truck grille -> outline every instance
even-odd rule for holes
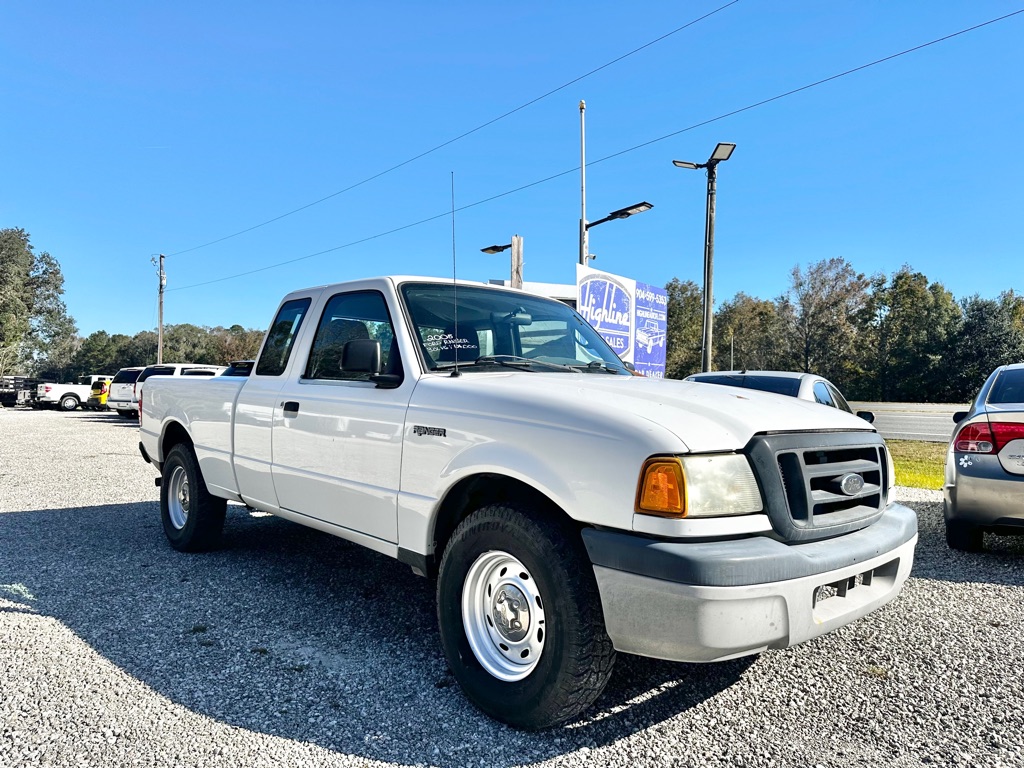
[[[745,450],[751,459],[764,496],[773,528],[787,541],[806,541],[839,535],[867,526],[880,516],[885,506],[888,477],[884,442],[877,434],[866,432],[761,434],[752,439]]]

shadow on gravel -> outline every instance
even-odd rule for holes
[[[440,649],[434,605],[434,582],[413,575],[407,566],[331,536],[269,516],[254,516],[240,506],[230,505],[223,550],[201,555],[181,555],[166,545],[155,502],[0,514],[0,581],[24,591],[32,610],[59,620],[98,653],[160,694],[199,714],[243,728],[367,758],[406,764],[485,764],[500,767],[518,765],[620,740],[698,705],[737,682],[754,661],[749,659],[709,665],[685,665],[621,655],[609,687],[583,720],[541,733],[521,733],[488,719],[464,699],[449,672]]]
[[[984,541],[985,550],[976,554],[951,550],[945,542],[945,527],[941,502],[913,504],[918,513],[919,538],[911,577],[945,581],[955,583],[985,583],[1009,586],[1024,586],[1024,536],[1003,536],[986,534]]]
[[[106,423],[114,426],[127,427],[138,429],[139,425],[137,418],[131,418],[121,417],[116,414],[90,413],[76,416],[79,420],[98,423]]]

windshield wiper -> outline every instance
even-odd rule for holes
[[[624,367],[610,365],[606,362],[602,361],[593,361],[589,363],[571,366],[575,370],[599,372],[617,374],[628,369]]]
[[[541,366],[549,369],[572,372],[574,368],[564,365],[543,360],[512,355],[486,355],[468,361],[458,363],[459,368],[492,365],[496,365],[521,370],[532,371],[534,365]],[[456,366],[456,362],[446,362],[435,366],[435,370],[450,370]]]

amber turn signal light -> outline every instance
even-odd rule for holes
[[[676,458],[649,458],[642,468],[636,504],[636,512],[667,517],[682,517],[686,516],[685,495],[685,483],[681,462]]]

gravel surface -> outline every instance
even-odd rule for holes
[[[138,457],[135,423],[107,413],[0,410],[0,766],[420,766],[801,766],[1024,765],[1024,621],[1021,614],[1024,540],[988,536],[984,555],[953,553],[943,544],[940,494],[901,488],[901,497],[919,513],[921,533],[913,576],[895,603],[842,630],[792,649],[714,665],[685,665],[621,656],[609,687],[584,720],[538,734],[518,732],[484,717],[464,699],[446,668],[438,640],[432,582],[414,576],[408,567],[333,537],[231,505],[223,550],[205,555],[181,555],[167,546],[160,524],[153,469]]]

